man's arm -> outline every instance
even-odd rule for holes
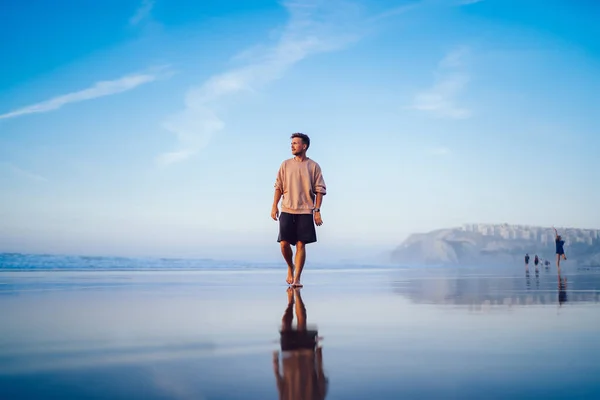
[[[315,203],[315,207],[316,209],[320,209],[322,202],[323,198],[323,194],[321,193],[317,193],[316,196]]]
[[[272,219],[277,220],[279,214],[278,205],[283,193],[283,179],[284,177],[283,164],[282,164],[277,174],[275,184],[275,189],[271,214]]]
[[[320,211],[320,208],[322,204],[323,196],[326,195],[326,186],[321,170],[320,166],[317,164],[315,169],[313,183],[313,190],[316,195],[315,201],[315,205],[314,220],[317,226],[321,226],[323,223]]]
[[[280,189],[278,188],[276,188],[274,193],[273,206],[273,207],[277,207],[282,196],[282,193]]]
[[[275,190],[272,208],[271,212],[271,216],[273,220],[277,220],[279,216],[278,204],[282,196],[282,192],[281,189],[277,188]]]
[[[327,194],[326,186],[320,166],[317,164],[315,168],[313,183],[313,190],[316,194],[315,204],[315,208],[320,209],[322,202],[323,196]]]
[[[321,216],[320,209],[323,197],[323,193],[318,193],[316,194],[315,207],[314,216],[314,220],[317,226],[321,226],[323,223],[322,217]]]

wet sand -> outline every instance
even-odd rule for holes
[[[555,268],[526,272],[521,268],[492,271],[485,269],[312,269],[307,266],[299,298],[289,295],[285,281],[285,269],[206,271],[0,271],[0,398],[183,399],[271,399],[300,397],[319,399],[439,399],[600,398],[600,271],[570,271],[566,267],[559,278]],[[298,331],[298,315],[304,331],[283,344],[281,330],[292,309],[291,330]],[[320,340],[313,344],[305,331],[315,331]]]

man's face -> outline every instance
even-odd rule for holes
[[[303,153],[306,147],[301,138],[293,138],[291,142],[291,146],[292,154],[295,155],[299,155]]]

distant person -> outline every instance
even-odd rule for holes
[[[526,253],[525,258],[525,265],[527,269],[529,261],[530,259],[530,255],[529,257],[528,253]]]
[[[323,197],[326,193],[326,186],[319,164],[306,156],[306,152],[310,146],[310,138],[304,133],[294,133],[291,137],[291,150],[293,157],[282,162],[276,177],[274,199],[270,216],[275,220],[279,219],[279,234],[277,240],[280,244],[282,254],[288,266],[288,272],[286,282],[294,287],[302,287],[301,280],[301,275],[305,262],[306,254],[305,245],[317,241],[315,224],[320,227],[323,223],[320,210]],[[296,247],[295,263],[293,259],[292,245]],[[279,214],[278,204],[281,198],[281,214]]]
[[[537,270],[539,262],[539,257],[538,259],[537,253],[534,258],[534,264],[536,268],[536,270]]]
[[[553,228],[555,233],[556,255],[557,264],[557,268],[560,268],[560,263],[561,257],[563,260],[567,260],[567,258],[564,251],[564,245],[565,241],[561,239],[563,238],[559,235],[556,229],[557,228]]]

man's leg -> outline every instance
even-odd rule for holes
[[[315,225],[313,214],[300,214],[295,217],[297,222],[296,229],[296,235],[297,235],[295,264],[294,279],[294,286],[302,287],[301,280],[301,276],[306,258],[306,244],[317,242]]]
[[[304,242],[298,241],[296,244],[295,267],[293,279],[293,286],[302,287],[301,280],[300,281],[302,271],[304,266],[306,257],[305,246]]]
[[[282,324],[281,331],[290,331],[292,328],[293,315],[294,297],[293,289],[288,286],[287,293],[288,299],[288,303],[286,309],[282,318]]]
[[[287,264],[288,271],[286,281],[288,284],[292,284],[294,279],[294,271],[293,254],[290,243],[286,241],[281,241],[280,244],[282,254]]]
[[[307,317],[306,308],[303,302],[299,288],[294,288],[295,304],[295,309],[297,320],[297,329],[300,331],[306,331],[307,327],[306,319]]]
[[[283,212],[279,216],[279,232],[278,241],[280,244],[281,252],[286,262],[288,271],[286,281],[289,285],[293,283],[294,268],[293,259],[293,253],[291,247],[291,243],[296,243],[297,240],[295,223],[293,215]]]

